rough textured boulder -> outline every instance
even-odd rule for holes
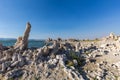
[[[21,69],[17,69],[13,70],[7,73],[5,77],[6,80],[10,80],[14,78],[19,77],[24,73]]]
[[[18,37],[17,41],[14,46],[15,49],[19,48],[19,49],[23,50],[27,48],[28,46],[28,41],[29,35],[31,28],[31,24],[28,22],[26,26],[26,29],[24,33],[23,37]]]
[[[79,52],[80,44],[78,41],[75,46],[75,51],[78,52]]]
[[[115,40],[119,39],[118,38],[115,34],[111,32],[109,36],[108,35],[108,39]]]
[[[0,50],[4,49],[3,48],[3,45],[0,43]]]
[[[45,41],[50,42],[52,41],[52,38],[49,38]]]
[[[118,40],[118,36],[117,36],[113,33],[112,32],[109,34],[110,35],[103,38],[102,37],[102,41],[106,42],[107,41],[114,41]]]
[[[59,46],[60,44],[56,41],[54,41],[52,47],[53,47],[52,54],[56,54],[58,51]]]
[[[113,39],[114,39],[115,36],[114,33],[110,33],[109,37]]]

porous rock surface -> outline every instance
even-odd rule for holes
[[[26,29],[23,36],[22,37],[18,37],[17,41],[14,46],[14,49],[17,49],[18,48],[22,50],[27,49],[28,45],[28,41],[29,35],[31,28],[31,24],[28,22],[26,25]]]
[[[63,40],[59,38],[59,40],[51,40],[52,44],[53,45],[49,45],[49,40],[47,44],[47,45],[44,46],[40,48],[34,49],[27,48],[28,44],[28,39],[31,26],[29,22],[28,24],[23,37],[19,37],[14,47],[10,47],[7,49],[3,49],[2,44],[0,46],[0,79],[3,80],[120,80],[120,37],[112,34],[109,36],[102,39],[89,41],[85,41],[73,40],[72,41],[68,40]]]

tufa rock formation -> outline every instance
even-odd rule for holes
[[[113,34],[115,33],[110,33],[109,38],[113,40],[117,40],[118,38],[119,37]]]
[[[28,41],[29,35],[31,28],[31,24],[28,22],[26,26],[26,29],[24,33],[23,37],[18,37],[17,41],[14,46],[14,49],[20,48],[18,49],[23,50],[27,49],[28,45]]]
[[[102,37],[102,41],[106,41],[104,42],[108,41],[111,41],[118,40],[118,36],[117,36],[112,32],[109,34],[110,35],[103,38]]]

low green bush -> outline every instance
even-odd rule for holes
[[[80,57],[74,52],[70,52],[69,55],[69,57],[67,61],[65,62],[66,66],[70,67],[71,66],[82,66],[85,61],[85,59]],[[74,64],[73,60],[77,60],[77,64],[78,63],[77,65],[75,64]]]

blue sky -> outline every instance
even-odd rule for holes
[[[113,32],[119,35],[120,33],[120,0],[0,0],[0,37],[6,38],[16,38],[19,36],[23,35],[24,30],[27,22],[29,21],[31,23],[32,27],[30,38],[39,39],[45,39],[49,37],[55,38],[59,37],[66,38],[80,38],[78,39],[89,38],[102,37],[107,35],[111,32]]]

